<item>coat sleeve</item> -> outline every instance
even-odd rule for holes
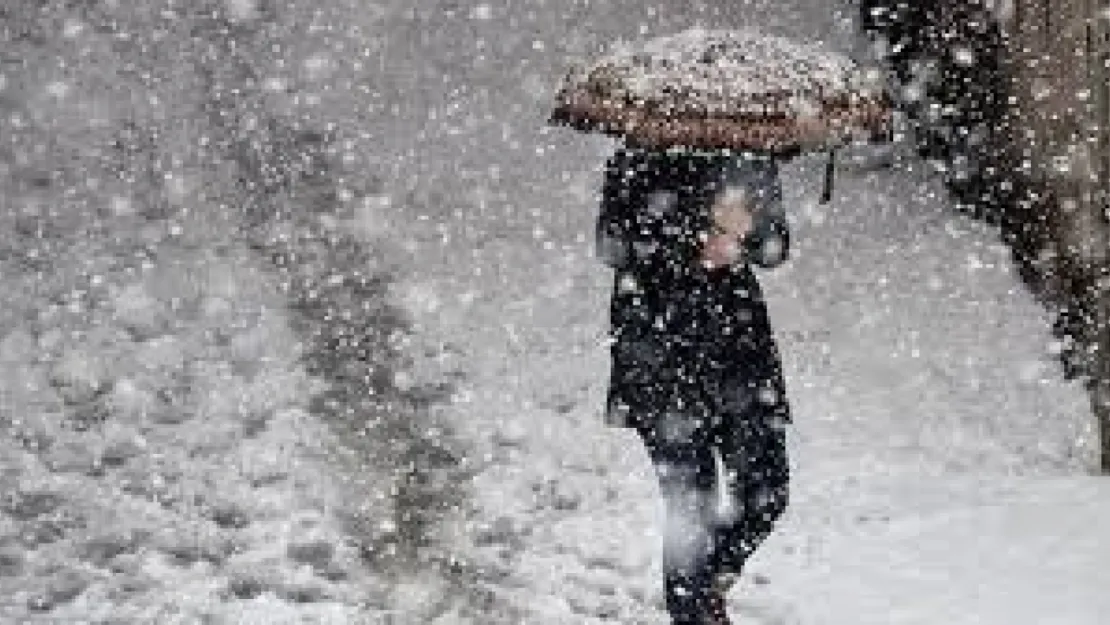
[[[762,268],[773,268],[783,264],[790,256],[790,234],[783,204],[781,184],[776,163],[772,161],[746,161],[726,168],[723,184],[725,190],[740,191],[750,198],[753,205],[753,219],[752,230],[743,241],[744,256],[746,261]]]
[[[635,166],[629,157],[621,151],[608,160],[604,177],[601,202],[595,233],[595,252],[603,263],[615,269],[625,268],[631,261],[631,241],[630,232],[633,225],[632,197]]]

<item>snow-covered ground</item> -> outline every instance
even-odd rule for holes
[[[372,179],[347,184],[308,131],[326,132],[327,124],[297,109],[325,104],[331,114],[350,121],[354,90],[330,99],[321,85],[338,83],[322,66],[350,29],[373,24],[345,19],[340,2],[313,22],[314,3],[287,4],[263,21],[238,2],[229,17],[215,4],[189,6],[153,0],[135,4],[13,2],[0,9],[0,472],[0,623],[394,623],[411,594],[400,568],[433,568],[408,556],[436,506],[454,501],[433,484],[418,484],[409,465],[420,461],[420,478],[434,477],[450,440],[424,434],[416,387],[398,388],[405,367],[389,344],[405,325],[383,296],[389,280],[386,245],[364,245],[338,230],[342,199],[373,187]],[[285,45],[285,58],[271,56],[277,44]]]
[[[239,225],[217,205],[229,176],[192,149],[193,126],[140,99],[133,68],[101,69],[124,45],[73,20],[56,23],[80,72],[43,54],[33,75],[6,70],[0,102],[30,116],[5,137],[4,248],[0,314],[3,370],[0,389],[0,622],[197,623],[570,624],[612,622],[661,624],[656,493],[647,460],[632,434],[602,428],[608,274],[593,258],[589,234],[608,140],[544,128],[545,106],[568,55],[592,52],[610,40],[689,25],[751,24],[852,49],[849,26],[822,0],[747,3],[529,0],[257,3],[237,0],[224,3],[256,49],[282,35],[283,51],[254,59],[264,93],[228,93],[244,137],[265,144],[267,117],[337,134],[346,166],[331,183],[354,219],[329,224],[383,252],[395,296],[416,322],[407,349],[416,366],[398,385],[457,380],[452,396],[396,439],[365,441],[319,406],[321,374],[309,372],[313,329],[359,329],[360,317],[336,310],[314,325],[283,272],[236,235]],[[1110,614],[1101,521],[1110,511],[1110,485],[1084,474],[1093,467],[1092,423],[1081,387],[1061,380],[1044,314],[1020,286],[992,232],[948,211],[939,182],[913,159],[876,172],[845,161],[833,204],[817,206],[821,163],[802,160],[785,170],[797,251],[788,266],[763,275],[797,416],[790,440],[795,472],[792,508],[731,599],[739,623],[1097,624]],[[116,157],[171,162],[182,176],[119,184],[107,173]],[[164,131],[153,152],[121,157],[104,148],[129,121]],[[366,556],[366,546],[389,543],[388,522],[418,517],[417,549]],[[353,253],[353,266],[320,268],[319,291],[382,268]],[[443,423],[460,466],[437,472],[422,448],[437,436]],[[451,494],[459,505],[406,518],[395,510],[440,503]],[[202,92],[182,82],[171,105],[185,107]],[[219,82],[236,80],[235,69],[209,62]],[[105,2],[122,19],[155,18]],[[21,248],[15,235],[38,235],[42,245]],[[182,207],[168,223],[153,207]],[[335,368],[354,348],[339,342]],[[156,17],[157,1],[136,4]],[[275,195],[293,210],[310,207]]]
[[[751,577],[732,597],[740,623],[1100,623],[1110,606],[1100,590],[1109,580],[1098,564],[1110,551],[1098,528],[1110,487],[1084,475],[1092,466],[1092,421],[1081,387],[1061,380],[1044,313],[1023,290],[993,232],[952,213],[939,182],[921,163],[908,159],[878,172],[846,161],[833,204],[817,206],[820,162],[797,162],[786,171],[797,252],[789,266],[763,276],[798,418],[790,439],[796,472],[793,505],[781,528],[752,564]],[[505,115],[482,114],[489,83],[466,60],[455,60],[453,78],[473,99],[445,109],[455,117],[482,122],[456,133],[447,122],[408,141],[404,169],[422,172],[414,181],[428,200],[396,232],[411,239],[407,288],[401,294],[421,320],[420,336],[443,356],[430,370],[466,371],[467,380],[446,412],[474,442],[479,465],[474,497],[484,509],[465,534],[474,558],[503,573],[496,595],[524,613],[525,623],[661,622],[656,494],[646,457],[631,434],[603,429],[600,418],[607,363],[603,340],[609,273],[591,258],[589,230],[608,141],[542,129],[543,93],[514,94],[504,74],[495,104]],[[665,14],[665,7],[612,3],[575,13],[537,2],[491,12],[501,20],[472,38],[508,25],[531,36],[501,58],[506,73],[526,92],[547,51],[594,44],[644,25],[663,30],[695,19]],[[725,23],[752,20],[790,34],[826,33],[847,50],[852,44],[821,3],[794,2],[737,10]],[[372,231],[387,221],[380,209],[367,207],[363,220]],[[448,57],[435,46],[427,54]]]
[[[736,590],[734,609],[752,622],[825,623],[1097,623],[1110,607],[1101,589],[1108,580],[1099,563],[1110,551],[1098,528],[1110,485],[1081,475],[1092,466],[1089,411],[1080,387],[1060,381],[1042,312],[1021,289],[989,232],[947,212],[931,178],[905,169],[842,179],[833,205],[809,208],[818,177],[800,166],[789,171],[797,221],[797,255],[788,267],[764,275],[786,362],[788,382],[797,416],[790,443],[796,469],[793,505],[782,527],[753,562],[751,576],[770,580]],[[476,494],[498,536],[493,548],[477,547],[481,557],[500,560],[516,581],[499,591],[537,623],[626,622],[658,623],[658,517],[651,469],[633,434],[603,429],[600,417],[607,362],[603,338],[608,273],[590,258],[589,243],[545,243],[526,234],[478,246],[444,247],[434,240],[414,252],[424,277],[405,294],[422,319],[425,339],[452,345],[443,358],[469,375],[450,410],[489,463],[476,480]],[[436,256],[443,264],[427,272]]]

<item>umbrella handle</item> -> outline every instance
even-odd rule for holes
[[[835,148],[828,149],[823,188],[819,203],[826,204],[831,200],[834,182],[835,166]]]

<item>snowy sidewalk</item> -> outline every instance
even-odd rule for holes
[[[1089,465],[1089,412],[1080,387],[1061,381],[1042,311],[1022,289],[990,231],[950,213],[930,176],[905,167],[861,177],[842,176],[833,205],[811,206],[818,173],[806,162],[786,170],[797,244],[793,262],[763,278],[786,363],[789,388],[797,416],[790,443],[796,467],[793,507],[778,532],[754,561],[733,605],[741,623],[1061,623],[1095,625],[1108,606],[1099,589],[1109,581],[1096,564],[1108,553],[1096,529],[1108,486],[1078,475]],[[412,259],[420,268],[405,295],[429,351],[439,353],[439,366],[466,376],[448,417],[474,442],[480,471],[473,485],[480,506],[472,557],[509,573],[496,594],[528,615],[528,623],[660,623],[657,504],[651,469],[633,434],[606,430],[599,424],[608,359],[603,343],[609,274],[592,259],[590,245],[514,234],[476,241],[444,224],[428,224],[423,233],[411,223]],[[590,176],[579,176],[563,198],[591,198]]]
[[[416,317],[423,378],[459,378],[455,400],[442,413],[466,442],[474,509],[459,516],[454,544],[505,613],[481,623],[553,625],[612,622],[661,624],[656,492],[647,458],[632,434],[603,429],[600,417],[608,363],[603,341],[610,274],[594,260],[590,236],[607,141],[542,130],[547,106],[567,56],[591,53],[616,39],[676,31],[695,22],[724,26],[747,24],[804,38],[829,37],[851,50],[852,24],[825,0],[675,3],[622,0],[567,5],[536,0],[498,0],[467,8],[448,1],[385,16],[384,37],[371,43],[386,71],[377,79],[385,114],[372,117],[366,147],[387,184],[382,197],[363,205],[358,224],[366,233],[399,242],[408,250],[401,296]],[[827,207],[811,206],[820,184],[819,163],[800,163],[786,173],[797,246],[792,263],[763,277],[798,419],[790,439],[797,475],[789,518],[751,566],[770,583],[737,590],[734,607],[752,623],[799,622],[805,625],[906,622],[963,623],[1097,625],[1106,577],[1095,567],[1096,523],[1073,535],[1070,520],[1097,518],[1097,486],[1078,476],[1089,463],[1089,410],[1081,388],[1061,381],[1043,311],[1022,290],[992,232],[950,214],[936,180],[906,167],[838,181],[836,202]],[[1071,588],[1062,612],[1056,598],[1031,596],[1016,621],[1005,593],[1024,592],[1043,569]],[[971,550],[991,546],[983,536],[1006,531],[996,542],[1030,547],[1004,553]],[[1061,521],[1027,514],[1041,498],[1061,512]],[[962,570],[960,594],[938,585],[937,578]],[[930,547],[947,535],[962,541],[946,553]],[[440,625],[471,622],[448,614]]]

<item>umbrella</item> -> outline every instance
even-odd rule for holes
[[[783,153],[829,149],[858,137],[872,138],[889,132],[890,101],[881,87],[881,73],[860,68],[852,60],[819,44],[803,43],[753,30],[691,30],[652,39],[637,46],[622,46],[593,63],[571,68],[558,92],[550,122],[588,132],[599,132],[621,137],[629,143],[644,147],[752,151]]]

